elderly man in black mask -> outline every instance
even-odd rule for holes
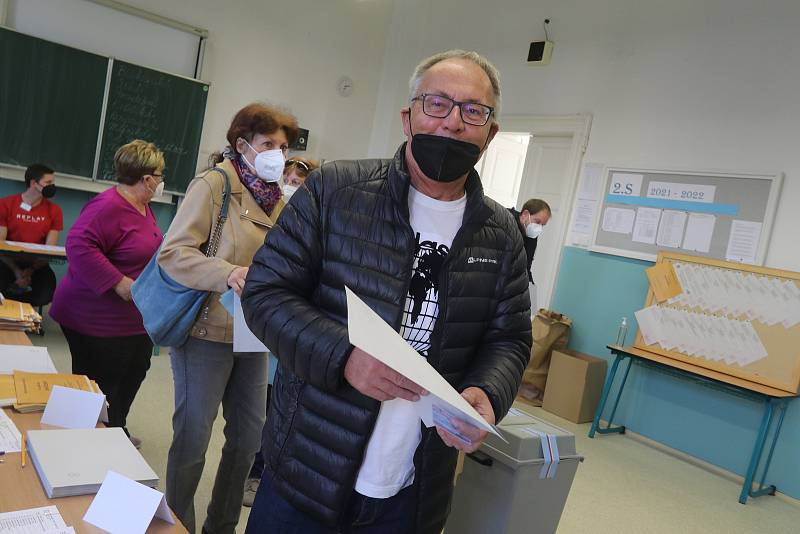
[[[477,53],[453,50],[424,59],[411,77],[409,105],[400,111],[406,140],[391,160],[335,161],[312,173],[288,204],[251,265],[243,295],[244,313],[251,330],[273,349],[279,360],[268,419],[264,473],[248,523],[247,533],[279,531],[321,532],[439,533],[445,523],[458,450],[475,451],[487,433],[468,424],[453,421],[465,441],[441,427],[425,429],[411,404],[427,392],[348,342],[345,289],[347,285],[404,337],[491,424],[503,417],[514,400],[531,347],[530,304],[522,237],[510,212],[485,196],[474,165],[499,129],[496,116],[501,102],[497,69]]]

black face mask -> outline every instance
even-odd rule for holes
[[[475,166],[480,157],[480,147],[471,143],[451,138],[426,134],[413,134],[411,144],[412,154],[416,162],[424,174],[431,179],[441,182],[452,182],[464,175]]]
[[[42,188],[42,189],[41,193],[44,198],[51,198],[55,196],[56,192],[56,186],[55,184],[51,184]]]

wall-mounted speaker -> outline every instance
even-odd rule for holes
[[[290,149],[295,150],[307,150],[308,139],[309,135],[309,130],[301,128],[299,128],[299,134],[295,142],[290,147]]]
[[[553,42],[549,41],[538,41],[530,43],[527,60],[529,65],[546,65],[550,63],[553,47]]]

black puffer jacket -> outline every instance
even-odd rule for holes
[[[345,284],[398,331],[412,273],[415,237],[409,222],[408,197],[409,177],[405,169],[403,144],[392,160],[338,161],[318,169],[294,195],[253,260],[243,295],[243,308],[248,325],[279,357],[268,421],[265,461],[278,492],[298,509],[328,525],[335,526],[346,509],[381,403],[359,393],[346,382],[342,374],[352,347],[347,340]],[[505,415],[515,396],[530,354],[532,338],[525,258],[520,233],[508,211],[484,196],[478,175],[473,171],[467,179],[467,203],[462,227],[457,234],[442,269],[439,288],[439,314],[427,359],[459,392],[470,385],[482,388],[490,399],[498,419]],[[449,509],[457,451],[444,445],[435,431],[423,430],[422,442],[415,455],[416,533],[440,533]]]

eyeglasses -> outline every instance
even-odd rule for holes
[[[300,160],[290,159],[285,162],[285,170],[289,168],[294,165],[299,167],[307,173],[311,172],[310,166],[306,163]]]
[[[472,102],[465,102],[457,101],[443,95],[427,94],[424,93],[412,99],[412,101],[421,100],[424,114],[435,118],[446,118],[452,111],[455,106],[458,105],[461,118],[465,123],[477,126],[484,126],[488,121],[494,111],[494,108],[483,104]]]

